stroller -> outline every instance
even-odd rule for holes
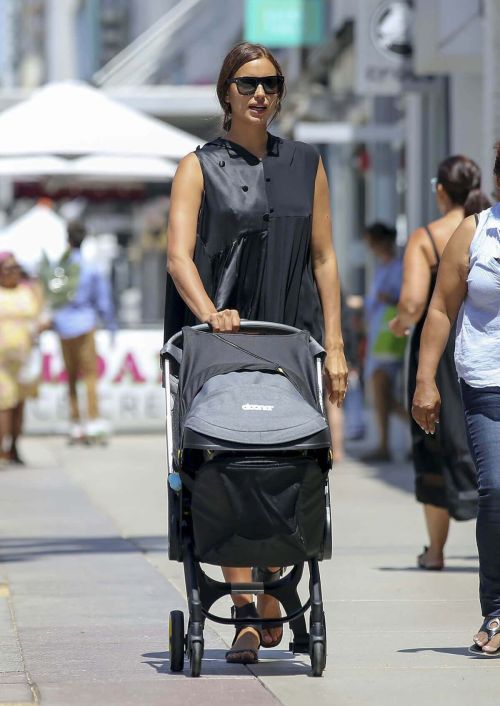
[[[167,342],[161,352],[161,365],[166,396],[168,484],[169,559],[184,563],[189,620],[185,634],[183,611],[171,611],[169,625],[170,670],[180,673],[184,666],[184,654],[189,659],[191,676],[200,676],[204,644],[203,631],[206,618],[222,624],[277,627],[289,621],[292,634],[290,652],[310,654],[313,676],[321,676],[326,664],[326,629],[318,561],[331,558],[331,525],[328,474],[331,467],[331,440],[323,408],[322,363],[326,352],[305,331],[269,322],[242,321],[239,333],[214,333],[207,324],[184,328]],[[211,613],[212,605],[222,596],[248,593],[272,595],[281,602],[286,615],[272,619],[224,617]],[[222,566],[253,567],[252,582],[239,584],[213,580],[202,570],[200,563]],[[309,569],[309,598],[303,605],[297,591],[307,561]],[[293,567],[277,580],[268,581],[263,566]],[[310,609],[309,631],[304,615]]]

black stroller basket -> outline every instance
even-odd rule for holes
[[[242,322],[239,333],[217,334],[204,325],[184,329],[168,341],[161,353],[163,380],[166,393],[169,520],[169,558],[184,563],[189,613],[188,633],[185,637],[182,611],[172,612],[170,627],[170,662],[172,671],[181,671],[186,649],[193,677],[200,674],[203,649],[203,626],[206,618],[236,625],[253,621],[217,616],[209,612],[214,602],[226,594],[269,593],[281,602],[287,614],[280,619],[254,621],[271,628],[289,621],[293,634],[290,651],[310,653],[313,675],[321,675],[326,663],[326,634],[318,562],[331,557],[331,536],[328,476],[331,463],[331,442],[323,407],[322,366],[325,351],[304,331],[282,325],[263,322]],[[231,584],[213,580],[202,571],[200,562],[218,565],[254,567],[254,581],[248,584]],[[296,591],[306,561],[310,569],[310,598],[303,606]],[[278,580],[263,582],[261,567],[292,566],[291,571]],[[303,614],[311,607],[310,631],[308,633]]]

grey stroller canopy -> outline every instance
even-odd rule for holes
[[[325,431],[327,425],[319,396],[318,374],[315,361],[324,356],[324,351],[306,332],[266,335],[248,333],[220,334],[185,327],[183,331],[183,352],[179,372],[179,384],[174,410],[174,436],[177,449],[184,447],[184,436],[190,432],[239,445],[274,446],[292,443]]]

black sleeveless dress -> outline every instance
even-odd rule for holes
[[[268,133],[267,154],[261,161],[239,145],[224,138],[218,138],[197,149],[195,153],[200,162],[204,180],[204,192],[199,215],[194,260],[205,289],[218,310],[228,308],[238,310],[242,318],[282,323],[309,331],[316,340],[322,340],[322,318],[319,298],[313,279],[310,251],[315,180],[319,161],[318,152],[311,145],[279,138]],[[184,326],[198,323],[177,292],[171,277],[167,276],[165,316],[165,341]]]
[[[466,520],[474,518],[477,513],[477,488],[476,473],[468,447],[460,390],[454,360],[455,338],[456,332],[453,326],[446,347],[437,369],[436,381],[441,397],[440,422],[434,435],[428,435],[411,419],[412,452],[416,476],[415,487],[417,500],[422,503],[447,509],[452,517],[457,520]],[[434,251],[437,263],[432,269],[431,285],[426,309],[413,331],[410,345],[408,379],[408,404],[410,411],[416,386],[416,378],[419,358],[420,340],[428,308],[436,282],[438,266],[440,258],[431,232],[426,228]]]

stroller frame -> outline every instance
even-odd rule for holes
[[[169,517],[169,558],[183,563],[189,620],[186,632],[184,626],[184,613],[179,610],[171,611],[169,622],[169,651],[171,672],[181,672],[184,667],[184,654],[189,659],[191,676],[200,677],[204,647],[204,628],[206,619],[222,624],[238,626],[254,624],[258,627],[273,628],[289,623],[294,638],[289,643],[289,652],[310,654],[312,676],[321,676],[326,665],[327,649],[326,628],[318,560],[331,558],[332,549],[330,500],[328,479],[325,486],[325,502],[326,516],[322,554],[307,561],[309,572],[309,598],[303,605],[298,594],[298,585],[303,575],[305,562],[294,565],[288,573],[276,580],[264,582],[232,583],[215,580],[207,575],[195,557],[192,535],[189,525],[189,491],[170,482],[175,473],[172,422],[170,361],[174,359],[180,365],[180,359],[174,341],[183,334],[179,332],[166,343],[161,352],[162,377],[166,401],[166,427]],[[226,595],[250,594],[270,594],[282,604],[286,614],[279,618],[227,618],[212,613],[211,608],[216,601]],[[296,333],[298,329],[280,324],[242,321],[241,327],[242,331],[255,330],[277,333]],[[321,358],[316,357],[316,365],[318,390],[323,412],[322,394],[323,390]],[[203,331],[209,331],[210,327],[204,323],[192,328]],[[306,625],[305,614],[310,609],[309,630]]]

